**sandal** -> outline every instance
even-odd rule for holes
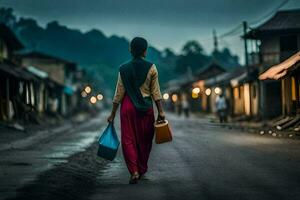
[[[130,179],[129,182],[129,184],[137,184],[140,177],[138,173],[137,172],[133,173],[133,174]]]

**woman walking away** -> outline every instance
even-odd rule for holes
[[[155,123],[152,99],[154,100],[158,111],[157,121],[166,119],[162,107],[162,97],[159,85],[157,67],[152,63],[145,60],[148,45],[146,39],[139,37],[135,37],[130,44],[130,51],[132,55],[132,60],[120,66],[119,71],[117,84],[113,101],[113,106],[111,114],[108,118],[108,122],[113,122],[120,102],[121,104],[120,114],[121,122],[121,141],[123,153],[127,167],[131,175],[129,182],[131,184],[137,183],[140,177],[147,172],[147,164],[152,146],[152,142],[154,134],[154,121]]]

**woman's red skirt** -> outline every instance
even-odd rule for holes
[[[140,175],[146,173],[148,166],[147,164],[152,146],[152,142],[154,134],[154,123],[155,121],[153,108],[150,108],[147,112],[138,111],[135,107],[128,95],[125,95],[122,102],[120,114],[121,118],[121,141],[123,153],[127,167],[130,173],[139,172]]]

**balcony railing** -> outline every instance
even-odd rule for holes
[[[266,64],[270,65],[277,64],[285,60],[294,54],[298,52],[296,51],[284,51],[282,52],[271,52],[261,53],[253,52],[248,54],[248,61],[249,65],[262,64]]]

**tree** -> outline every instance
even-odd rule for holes
[[[13,13],[13,9],[11,8],[2,8],[4,7],[0,8],[0,23],[3,23],[12,28],[13,28],[16,22],[16,18],[14,14]]]
[[[224,48],[222,51],[216,50],[215,49],[212,53],[212,57],[220,64],[224,67],[229,68],[233,67],[237,67],[240,66],[239,61],[239,60],[238,56],[232,54],[228,48]]]
[[[186,73],[189,67],[193,72],[195,72],[208,63],[210,59],[210,57],[206,55],[205,54],[201,44],[194,40],[190,41],[189,41],[183,46],[182,51],[177,60],[176,63],[175,71],[179,74]]]
[[[193,40],[192,41],[188,41],[183,47],[182,49],[182,53],[183,55],[187,55],[191,54],[198,55],[203,54],[203,49],[202,47],[197,41]]]

